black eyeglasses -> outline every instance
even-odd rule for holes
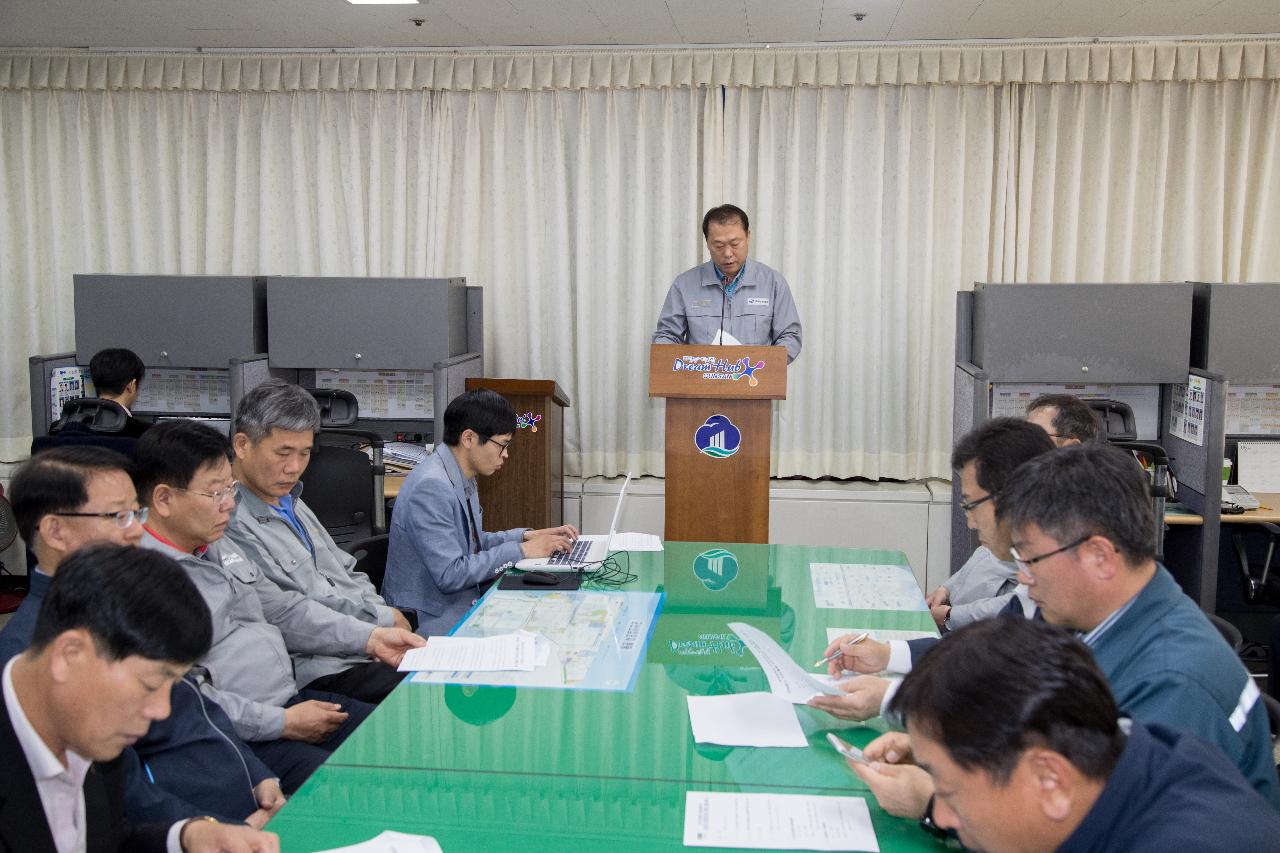
[[[958,505],[965,513],[969,513],[979,506],[991,500],[996,496],[993,492],[985,496],[970,502],[962,502]]]
[[[1087,541],[1092,537],[1092,533],[1075,541],[1045,554],[1030,558],[1022,558],[1015,547],[1010,548],[1011,554],[1016,565],[1025,570],[1032,565],[1048,558],[1075,548]]]
[[[509,448],[511,443],[511,439],[505,443],[498,441],[492,437],[488,436],[481,436],[484,440],[485,444],[491,442],[500,448],[500,455],[509,455]]]
[[[117,527],[121,529],[128,529],[135,521],[139,524],[144,524],[148,515],[148,508],[144,508],[107,512],[64,512],[52,513],[53,515],[65,517],[76,517],[107,518],[112,519]]]

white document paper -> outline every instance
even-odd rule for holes
[[[869,633],[871,639],[885,643],[896,640],[905,641],[916,639],[938,637],[937,632],[918,630],[856,628],[826,628],[828,646],[840,638],[851,634],[856,635],[865,632]]]
[[[447,636],[429,638],[426,646],[412,649],[405,653],[399,666],[398,671],[435,671],[458,672],[505,671],[515,670],[530,671],[535,668],[539,655],[535,634],[523,631],[482,638]],[[549,655],[549,648],[542,656]]]
[[[442,853],[442,849],[434,837],[408,834],[387,830],[370,840],[353,845],[322,851],[320,853]]]
[[[719,330],[710,345],[740,346],[743,344],[726,330]]]
[[[1187,442],[1200,446],[1204,444],[1205,411],[1208,392],[1207,380],[1203,377],[1188,375],[1186,385],[1173,385],[1169,427],[1170,434]]]
[[[660,537],[650,534],[631,532],[621,533],[615,533],[611,543],[611,549],[615,551],[638,552],[660,552],[664,550]]]
[[[1237,446],[1238,461],[1237,466],[1237,477],[1239,484],[1252,493],[1271,493],[1280,492],[1280,442],[1250,442],[1240,441]]]
[[[713,696],[687,696],[692,733],[696,742],[730,746],[807,748],[808,743],[793,706],[786,698],[771,693],[756,692]]]
[[[865,800],[855,797],[688,791],[686,795],[684,846],[830,851],[869,851],[876,853],[880,850]]]
[[[910,611],[924,611],[928,609],[915,577],[908,566],[881,564],[846,564],[813,562],[810,566],[812,588],[816,607],[830,609],[898,610]]]
[[[804,704],[816,694],[843,695],[843,691],[831,684],[824,684],[798,665],[775,641],[762,631],[746,623],[736,622],[727,624],[739,637],[755,657],[764,671],[772,693],[785,698],[795,704]]]

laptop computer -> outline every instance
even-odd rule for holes
[[[550,557],[522,559],[514,565],[519,569],[531,569],[577,571],[588,565],[601,562],[607,557],[620,520],[623,504],[632,475],[629,471],[620,490],[609,532],[606,536],[596,535],[581,535],[569,551],[560,552]]]

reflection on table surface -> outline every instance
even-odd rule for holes
[[[933,630],[929,612],[816,609],[809,570],[810,562],[907,565],[902,553],[890,551],[703,543],[667,543],[665,552],[617,556],[636,577],[626,591],[662,591],[666,596],[632,692],[617,692],[405,683],[398,688],[291,801],[269,828],[280,833],[286,850],[315,850],[366,839],[386,828],[437,836],[445,850],[669,849],[682,846],[685,790],[726,790],[866,796],[883,850],[933,849],[935,843],[910,821],[899,821],[880,812],[863,785],[825,741],[825,731],[838,731],[848,741],[863,746],[884,728],[881,720],[853,725],[800,705],[797,709],[810,749],[768,749],[713,746],[693,743],[685,697],[768,690],[764,674],[727,624],[742,620],[763,629],[803,664],[816,660],[827,647],[827,627]],[[707,572],[708,560],[723,551],[733,555],[734,578]]]

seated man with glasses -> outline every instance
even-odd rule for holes
[[[392,606],[417,612],[420,635],[445,634],[458,622],[505,566],[525,558],[546,557],[571,546],[579,532],[571,525],[539,530],[517,528],[500,532],[485,532],[475,477],[492,475],[503,466],[516,430],[516,415],[504,397],[490,390],[475,390],[461,395],[450,402],[443,417],[443,443],[407,477],[397,498],[392,519],[383,595]]]
[[[138,442],[135,478],[141,498],[150,510],[141,546],[173,556],[195,582],[212,613],[214,632],[212,649],[197,662],[201,691],[224,707],[242,738],[248,741],[260,759],[278,773],[284,793],[292,793],[372,710],[374,705],[335,691],[297,682],[291,652],[337,656],[347,660],[348,683],[359,686],[364,681],[395,685],[384,673],[398,664],[406,650],[425,641],[404,629],[377,626],[331,609],[296,592],[280,589],[223,535],[229,523],[238,485],[232,478],[227,439],[211,427],[194,421],[178,420],[157,424]]]
[[[1011,562],[1009,529],[997,519],[997,506],[1004,501],[1002,492],[1022,463],[1052,451],[1055,447],[1042,428],[1025,420],[999,417],[964,435],[954,448],[951,461],[961,486],[961,508],[969,528],[977,531],[981,547],[934,595],[946,603],[932,607],[943,631],[1002,613],[1032,612],[1033,608],[1017,596],[1017,567]],[[935,643],[937,639],[879,642],[869,638],[847,648],[846,659],[839,665],[848,670],[868,673],[909,671],[912,662]],[[816,696],[810,703],[835,715],[855,719],[865,719],[878,715],[892,685],[889,680],[869,675],[842,682],[845,696]],[[831,655],[841,648],[847,636],[832,643],[825,654]]]
[[[127,781],[125,807],[134,822],[169,822],[194,815],[211,814],[228,823],[245,821],[260,828],[285,802],[276,777],[236,735],[230,720],[216,703],[200,696],[189,674],[171,689],[169,718],[153,722],[148,732],[126,751]],[[24,651],[32,641],[38,613],[54,576],[72,554],[94,544],[136,545],[141,538],[148,511],[138,505],[127,458],[111,450],[89,446],[69,446],[42,451],[17,470],[12,485],[13,506],[20,534],[36,554],[39,562],[29,573],[30,590],[20,609],[0,633],[0,665]]]
[[[1153,519],[1147,476],[1127,452],[1107,444],[1085,443],[1040,456],[1022,465],[1002,492],[997,516],[1010,532],[1012,555],[1039,619],[1073,630],[1091,650],[1121,710],[1138,721],[1184,729],[1219,748],[1260,795],[1277,808],[1280,801],[1266,709],[1256,684],[1218,631],[1167,570],[1154,560]],[[860,774],[883,803],[894,802],[895,815],[923,808],[932,786],[912,773]],[[851,669],[875,666],[875,662],[846,653],[840,663]],[[868,757],[882,754],[880,738],[867,747]],[[914,654],[910,671],[923,654]],[[920,653],[927,642],[911,650]]]

